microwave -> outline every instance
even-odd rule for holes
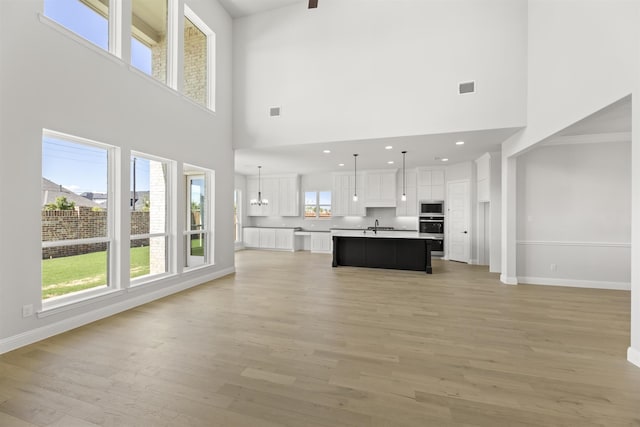
[[[443,215],[445,214],[444,207],[444,201],[440,200],[423,200],[419,202],[419,215],[424,216]]]

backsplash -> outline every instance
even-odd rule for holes
[[[333,228],[366,228],[373,225],[377,218],[380,226],[393,227],[400,230],[418,230],[418,217],[396,217],[396,208],[367,208],[367,217],[335,217],[331,219],[304,219],[302,216],[298,217],[248,217],[248,223],[243,225],[248,226],[271,227],[299,227],[309,230],[317,230],[321,231]]]

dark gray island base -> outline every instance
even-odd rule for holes
[[[427,239],[395,238],[377,238],[333,235],[333,267],[346,266],[424,271],[428,274],[432,274],[431,257],[431,241]]]

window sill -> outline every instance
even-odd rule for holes
[[[105,287],[101,287],[101,289],[92,289],[83,295],[63,296],[55,300],[43,301],[42,310],[37,313],[37,318],[44,318],[71,310],[122,295],[126,292],[120,289],[116,290],[111,290]]]

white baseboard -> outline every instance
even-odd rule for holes
[[[628,282],[616,282],[596,281],[580,280],[557,278],[526,277],[525,277],[518,277],[517,279],[519,283],[524,283],[528,284],[552,286],[574,287],[599,289],[618,290],[630,290],[632,285]]]
[[[639,367],[640,367],[640,351],[635,349],[631,347],[629,347],[627,353],[627,360],[631,363]]]
[[[159,289],[155,291],[135,296],[126,300],[108,306],[100,307],[95,310],[75,316],[9,337],[0,340],[0,354],[5,353],[67,331],[116,314],[153,301],[205,283],[218,278],[235,273],[235,267],[230,267],[206,275],[184,281],[180,283]]]
[[[500,281],[505,284],[512,285],[517,285],[518,283],[518,278],[516,277],[510,277],[503,274],[501,274],[500,277]]]

